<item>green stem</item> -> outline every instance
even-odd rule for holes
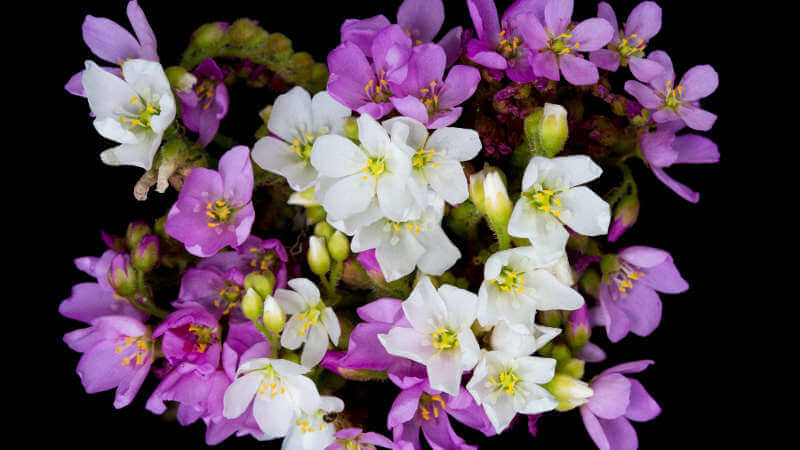
[[[497,238],[499,249],[500,251],[507,250],[511,248],[511,238],[507,231],[507,227],[506,224],[500,225],[496,223],[487,215],[486,219],[490,227],[494,232]]]
[[[160,308],[153,303],[150,297],[147,293],[147,287],[144,281],[144,276],[140,276],[138,283],[138,291],[143,301],[143,304],[138,301],[135,296],[127,299],[133,306],[142,311],[160,318],[163,319],[169,315],[169,311]]]
[[[270,343],[271,358],[276,358],[280,348],[280,344],[277,333],[273,333],[263,325],[259,321],[258,319],[250,319],[254,325],[267,339]]]
[[[328,297],[329,301],[329,306],[333,306],[339,302],[340,298],[336,290],[336,288],[342,276],[343,272],[343,262],[335,260],[330,272],[329,277],[329,282],[327,286]]]

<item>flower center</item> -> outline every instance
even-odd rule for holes
[[[533,187],[534,189],[526,193],[529,198],[532,205],[539,210],[548,213],[550,213],[557,218],[562,212],[563,203],[557,196],[560,192],[549,189]]]
[[[495,377],[490,377],[489,381],[490,387],[493,387],[497,391],[503,391],[511,395],[515,394],[519,379],[513,370],[506,368]]]
[[[639,268],[621,260],[620,262],[620,270],[618,271],[611,277],[617,286],[618,290],[623,293],[626,293],[628,289],[632,289],[634,285],[633,282],[645,277],[645,273],[639,270]]]
[[[121,365],[125,366],[132,365],[143,365],[150,354],[152,347],[152,341],[146,336],[141,336],[137,337],[128,337],[124,338],[124,344],[120,344],[116,346],[115,351],[116,354],[124,354],[122,358]]]
[[[439,418],[439,408],[444,411],[446,406],[440,395],[431,395],[423,392],[420,398],[419,407],[420,412],[424,420],[430,420],[432,416],[434,418]]]
[[[504,266],[501,272],[497,278],[489,280],[490,283],[495,285],[502,290],[506,292],[516,291],[518,293],[523,292],[524,288],[521,283],[524,283],[524,274],[517,272],[508,266]]]
[[[212,228],[219,226],[220,224],[228,221],[232,215],[233,211],[226,201],[219,200],[214,202],[209,202],[206,206],[206,214],[210,219],[207,225]]]
[[[188,329],[196,338],[193,350],[195,349],[199,353],[204,353],[206,350],[210,342],[214,340],[217,333],[217,329],[203,326],[199,326],[193,323],[189,325]]]
[[[372,175],[378,178],[386,171],[385,163],[385,159],[382,157],[374,159],[369,158],[364,168],[362,168],[362,172]],[[369,176],[365,174],[362,178],[366,180]]]
[[[408,29],[404,29],[405,33],[413,40],[414,44],[415,45],[419,45],[423,43],[418,37],[418,32],[416,31],[412,32],[412,31]]]
[[[400,241],[401,237],[399,233],[402,232],[412,232],[418,235],[422,228],[418,223],[413,221],[405,222],[401,222],[387,221],[384,227],[383,231],[388,233],[394,231],[390,240],[390,245],[394,246]]]
[[[285,388],[282,383],[280,377],[270,364],[263,371],[265,375],[258,392],[261,395],[269,394],[270,398],[280,395],[285,394]]]
[[[571,34],[563,33],[556,38],[550,40],[548,47],[552,52],[558,55],[563,54],[569,54],[573,51],[578,51],[581,42],[575,42],[574,46],[570,46],[565,39],[569,39],[573,37]]]
[[[276,253],[270,249],[262,250],[258,247],[254,247],[249,249],[250,252],[254,254],[253,258],[250,262],[250,266],[261,271],[268,271],[271,267],[278,259]]]
[[[370,99],[375,103],[384,103],[389,101],[389,99],[393,94],[390,89],[387,82],[384,78],[386,73],[384,69],[381,69],[379,76],[375,79],[370,79],[364,89],[367,96]]]
[[[510,35],[506,29],[500,31],[499,35],[501,39],[498,43],[496,48],[498,53],[502,54],[507,59],[515,59],[518,55],[519,51],[518,50],[520,46],[525,43],[519,37]]]
[[[158,98],[154,98],[152,103],[145,100],[140,95],[130,99],[129,104],[133,111],[129,109],[123,108],[119,108],[119,121],[126,126],[128,130],[139,129],[150,129],[151,125],[151,118],[160,114],[160,110],[157,105]]]
[[[664,99],[664,103],[665,107],[673,109],[677,109],[681,102],[683,88],[680,84],[673,88],[672,86],[672,82],[671,80],[666,83],[666,90],[663,95]]]
[[[310,308],[303,313],[298,315],[298,319],[303,321],[302,327],[298,330],[298,334],[303,335],[307,333],[307,329],[311,326],[317,326],[319,322],[322,310],[324,308],[324,304],[320,302],[315,306]]]
[[[419,149],[412,158],[412,164],[414,169],[419,170],[425,167],[433,158],[435,153],[436,153],[435,149]],[[434,162],[432,167],[438,167],[439,163]]]
[[[310,158],[310,153],[313,147],[313,144],[316,138],[316,137],[308,133],[306,133],[301,136],[297,138],[293,141],[292,146],[293,151],[297,154],[300,159],[307,162]]]
[[[627,38],[621,35],[621,40],[616,49],[619,54],[624,57],[633,56],[644,56],[642,51],[646,48],[647,44],[643,39],[639,39],[637,34],[633,34]],[[635,43],[632,46],[631,43]]]
[[[324,422],[323,417],[325,413],[323,410],[318,410],[315,414],[311,415],[305,415],[295,421],[295,425],[300,428],[302,434],[310,433],[316,431],[323,431]]]
[[[239,302],[242,296],[242,288],[238,285],[230,281],[225,281],[225,286],[218,294],[219,298],[215,299],[213,303],[215,307],[220,308],[223,302],[227,303],[222,314],[227,316],[231,311]]]
[[[440,326],[437,330],[432,333],[433,343],[432,343],[434,347],[440,350],[450,350],[456,348],[459,344],[459,340],[457,336],[457,333],[449,329],[446,329]]]
[[[439,98],[438,93],[440,90],[439,84],[435,80],[430,82],[429,87],[420,89],[419,101],[425,105],[429,113],[429,114],[433,114],[439,110],[438,103]]]
[[[203,110],[209,110],[213,103],[217,85],[216,81],[212,79],[205,79],[198,83],[196,89],[195,87],[195,92],[197,96],[198,102],[203,105]]]
[[[355,440],[348,440],[343,443],[344,445],[344,450],[359,450],[360,444]]]

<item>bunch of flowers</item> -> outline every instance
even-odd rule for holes
[[[344,21],[340,43],[322,64],[292,49],[290,40],[249,20],[205,24],[195,32],[179,66],[161,66],[154,34],[136,0],[126,8],[135,36],[109,19],[87,16],[82,28],[85,43],[108,68],[90,61],[65,86],[70,93],[87,98],[97,133],[119,144],[99,154],[107,165],[136,165],[146,171],[133,190],[144,201],[150,189],[179,192],[171,209],[152,223],[132,222],[124,236],[102,234],[108,249],[99,257],[77,258],[75,265],[95,280],[75,285],[59,312],[86,325],[63,336],[68,347],[83,354],[76,370],[87,393],[116,389],[115,408],[128,406],[148,376],[159,380],[145,407],[157,415],[173,407],[182,426],[203,420],[209,446],[235,435],[282,440],[285,449],[421,449],[421,434],[433,449],[476,449],[455,433],[451,419],[489,436],[505,432],[523,414],[534,436],[539,416],[578,409],[591,439],[602,449],[630,449],[639,446],[632,422],[649,421],[660,413],[660,407],[633,375],[653,363],[645,360],[604,368],[605,351],[589,341],[599,327],[614,344],[630,333],[646,337],[659,325],[662,308],[660,293],[677,294],[689,288],[666,251],[641,245],[614,246],[637,220],[640,203],[631,164],[638,160],[679,196],[696,203],[699,195],[664,172],[672,164],[718,162],[717,145],[693,131],[709,131],[717,118],[699,104],[718,87],[717,73],[709,66],[695,66],[677,82],[669,54],[649,47],[661,26],[661,8],[652,1],[641,2],[621,23],[609,3],[601,2],[593,19],[572,20],[573,0],[517,0],[500,17],[493,0],[466,0],[473,23],[440,34],[445,12],[441,0],[404,0],[394,22],[383,15]],[[263,123],[249,148],[218,132],[232,102],[226,88],[236,82],[281,93],[260,113]],[[364,432],[357,416],[348,412],[364,399],[336,397],[344,385],[389,379],[399,389],[386,421],[391,439],[377,431]]]

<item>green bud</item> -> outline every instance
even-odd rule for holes
[[[314,228],[314,235],[328,239],[333,235],[336,231],[331,225],[324,221],[323,221],[316,224]]]
[[[312,206],[307,208],[306,209],[307,225],[315,224],[326,219],[326,213],[322,206]]]
[[[555,345],[553,342],[548,342],[538,350],[538,354],[544,357],[549,357],[552,355],[553,349]]]
[[[117,294],[123,297],[131,297],[138,289],[139,274],[131,263],[130,258],[127,254],[120,253],[113,258],[108,272],[108,281]]]
[[[600,264],[601,270],[604,276],[615,272],[619,271],[621,267],[619,260],[615,254],[605,254],[602,258]]]
[[[197,81],[197,78],[183,67],[179,66],[171,66],[165,69],[165,73],[169,82],[172,87],[184,92],[191,90]]]
[[[576,379],[580,379],[584,376],[585,361],[575,358],[571,358],[558,362],[556,370],[560,373],[564,373]]]
[[[538,322],[543,325],[548,327],[555,328],[561,328],[563,321],[563,316],[559,310],[543,310],[538,312]]]
[[[267,38],[264,47],[267,53],[273,57],[276,57],[280,55],[289,55],[292,51],[292,44],[290,39],[281,33],[272,33]]]
[[[202,25],[192,34],[192,44],[199,48],[209,48],[217,45],[224,39],[226,32],[226,28],[222,22],[215,22]]]
[[[148,273],[154,268],[158,261],[159,257],[159,243],[158,238],[154,235],[145,235],[140,241],[138,248],[131,252],[131,258],[133,266],[140,271],[144,273]]]
[[[523,126],[524,134],[531,149],[535,152],[538,147],[538,142],[541,122],[544,116],[544,108],[538,107],[529,115],[524,119]]]
[[[243,298],[241,304],[242,311],[247,318],[251,320],[257,320],[261,315],[263,300],[260,294],[252,288],[248,288]]]
[[[167,235],[165,230],[165,226],[167,218],[167,216],[165,215],[157,219],[154,225],[154,229],[156,234],[163,239],[173,239]]]
[[[350,255],[350,242],[346,235],[339,231],[337,231],[327,240],[327,248],[332,258],[337,261],[343,261]]]
[[[232,44],[241,46],[255,43],[259,37],[266,38],[266,32],[258,26],[256,22],[249,19],[242,18],[237,20],[231,24],[228,33]]]
[[[145,223],[140,221],[136,221],[129,224],[126,233],[126,242],[130,250],[133,251],[138,248],[140,242],[145,235],[152,234],[152,230],[149,225]]]
[[[505,228],[511,216],[513,205],[511,202],[503,179],[498,171],[491,171],[486,176],[484,183],[484,202],[486,213],[494,225],[497,227]]]
[[[288,204],[293,205],[302,206],[308,208],[319,205],[313,199],[314,188],[313,187],[301,192],[296,192],[292,193],[287,201]]]
[[[556,410],[561,411],[567,411],[584,404],[589,400],[594,393],[587,383],[563,373],[556,373],[551,381],[542,386],[553,394],[559,403]]]
[[[325,244],[325,239],[318,236],[312,236],[309,240],[309,248],[307,258],[312,272],[319,276],[327,274],[330,269],[331,259]]]
[[[244,284],[245,289],[254,289],[263,299],[273,294],[275,283],[275,277],[272,272],[268,271],[256,272],[251,272],[245,277]]]
[[[579,285],[582,291],[595,298],[599,297],[598,296],[598,292],[599,286],[601,282],[601,277],[598,271],[593,268],[586,269],[579,280]]]
[[[569,347],[565,344],[556,344],[553,348],[552,357],[558,361],[564,361],[568,359],[573,355]]]
[[[484,214],[486,213],[485,206],[484,184],[486,176],[486,169],[471,175],[469,179],[469,189],[470,199],[478,211]]]
[[[552,157],[559,153],[564,147],[569,135],[569,131],[567,117],[567,111],[563,106],[554,104],[546,103],[543,108],[538,108],[530,115],[525,119],[524,126],[525,134],[531,146],[539,156]]]
[[[281,332],[286,322],[286,314],[274,298],[270,295],[266,299],[263,305],[263,309],[262,322],[269,330],[275,333]]]
[[[346,120],[344,127],[345,136],[350,139],[354,141],[358,141],[359,137],[358,126],[357,122],[355,118],[351,117]]]

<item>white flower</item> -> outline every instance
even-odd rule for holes
[[[161,143],[164,132],[174,119],[176,114],[176,106],[169,82],[161,65],[156,62],[138,59],[126,61],[122,66],[123,79],[100,68],[93,61],[86,61],[82,78],[82,82],[91,110],[95,116],[94,125],[100,135],[121,144],[101,153],[101,160],[107,165],[131,165],[150,170],[155,155]]]
[[[467,389],[478,404],[482,405],[490,421],[498,434],[506,428],[517,413],[528,414],[537,414],[554,409],[558,404],[553,395],[540,385],[549,382],[554,376],[556,363],[555,359],[529,356],[520,356],[499,351],[490,351],[484,353],[467,385]]]
[[[502,321],[493,328],[490,340],[492,349],[517,356],[525,356],[530,355],[549,342],[563,331],[559,328],[555,328],[534,324],[532,328],[519,324],[509,324],[508,322]]]
[[[339,322],[332,308],[325,306],[320,297],[320,292],[314,283],[304,277],[287,281],[292,290],[277,289],[274,295],[275,299],[284,311],[293,316],[287,321],[281,337],[281,346],[291,350],[297,349],[304,344],[301,360],[301,364],[306,367],[311,368],[319,364],[328,348],[328,337],[337,346],[341,331]]]
[[[557,278],[553,272],[559,265],[563,255],[553,252],[548,252],[535,247],[521,247],[496,253],[487,260],[484,269],[484,280],[479,289],[477,318],[480,324],[484,326],[504,321],[532,326],[537,310],[574,310],[585,304],[582,296]]]
[[[223,416],[229,419],[238,417],[245,412],[252,401],[253,405],[253,415],[266,440],[285,436],[289,431],[293,418],[303,413],[312,414],[320,408],[320,397],[314,382],[304,375],[310,369],[289,361],[264,358],[255,358],[242,363],[237,370],[237,378],[226,390],[223,400]]]
[[[508,225],[508,231],[512,236],[531,239],[533,246],[559,250],[564,248],[569,236],[564,224],[579,234],[591,236],[606,234],[610,221],[610,209],[607,203],[586,187],[580,185],[598,178],[603,171],[587,156],[581,155],[554,158],[534,157],[527,167],[522,180],[522,196],[516,203]]]
[[[332,221],[341,221],[367,211],[375,199],[382,215],[393,220],[404,221],[419,213],[419,208],[413,209],[414,203],[406,188],[411,170],[411,157],[397,146],[389,137],[386,131],[370,115],[364,114],[357,119],[360,147],[343,136],[333,135],[322,136],[315,141],[310,154],[310,160],[321,176],[314,190],[314,200],[323,206]]]
[[[475,295],[465,290],[449,285],[443,285],[436,291],[429,277],[422,277],[408,299],[403,302],[403,312],[413,328],[398,327],[392,328],[388,334],[379,334],[378,337],[388,353],[410,359],[426,366],[430,385],[433,389],[440,390],[452,395],[458,395],[463,371],[472,369],[478,361],[480,350],[476,339],[470,328],[475,319],[477,299]]]
[[[397,117],[383,122],[384,128],[391,134],[392,138],[401,148],[412,156],[412,169],[408,189],[418,204],[424,207],[427,201],[427,193],[429,188],[450,204],[457,204],[466,200],[469,195],[467,179],[461,162],[470,160],[476,157],[482,147],[478,133],[473,130],[450,127],[438,129],[429,136],[425,125],[414,119],[406,117]],[[399,122],[407,126],[396,127]]]
[[[352,252],[360,252],[374,248],[376,258],[387,281],[393,281],[409,274],[417,267],[424,273],[438,276],[451,267],[460,258],[461,253],[444,232],[441,226],[444,209],[444,201],[432,193],[428,195],[429,203],[419,219],[401,222],[392,221],[384,218],[362,227],[357,230],[351,244]]]
[[[320,402],[319,409],[312,414],[305,413],[301,414],[295,418],[294,425],[284,439],[281,448],[283,450],[318,450],[323,449],[335,442],[335,434],[336,430],[333,423],[325,420],[325,416],[330,413],[338,413],[344,410],[344,404],[342,400],[336,397],[330,396],[320,396]]]
[[[296,191],[304,191],[309,188],[317,181],[318,172],[309,162],[311,149],[316,139],[326,134],[343,134],[344,121],[351,115],[351,110],[337,102],[325,91],[319,92],[312,98],[308,92],[301,87],[295,87],[275,100],[268,122],[267,128],[281,139],[269,136],[259,139],[253,147],[252,156],[254,161],[265,170],[284,176],[292,189]]]

